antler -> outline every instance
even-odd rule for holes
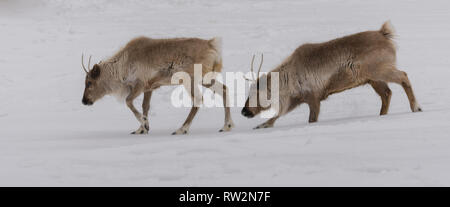
[[[244,80],[245,79],[249,81],[256,81],[259,76],[262,66],[263,62],[263,53],[261,56],[261,61],[257,74],[256,78],[254,75],[253,65],[255,57],[255,55],[253,55],[251,63],[251,71],[252,79],[249,79],[244,76]]]
[[[248,81],[254,81],[255,79],[253,72],[253,65],[255,57],[255,55],[253,55],[251,63],[251,69],[250,67],[252,79],[246,78],[244,75],[244,79],[246,79]]]
[[[263,61],[263,52],[261,55],[261,60],[257,75],[258,78],[262,67]]]
[[[88,73],[89,73],[91,58],[92,56],[89,57],[88,64],[88,69],[85,68],[84,63],[84,56],[83,53],[81,57],[82,65],[82,66],[85,72]]]

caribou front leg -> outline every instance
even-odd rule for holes
[[[149,129],[148,114],[150,107],[150,102],[152,94],[152,91],[147,91],[149,92],[144,92],[144,96],[142,104],[143,115],[144,125],[140,126],[143,127],[148,132]]]
[[[311,96],[306,101],[309,106],[310,111],[309,118],[309,123],[313,123],[318,121],[318,118],[320,110],[320,100],[314,97],[316,96]]]
[[[276,116],[271,118],[265,122],[253,128],[254,129],[269,128],[273,127],[275,122],[275,121],[281,116],[277,115]]]
[[[284,104],[281,105],[279,111],[276,115],[265,122],[259,125],[252,129],[270,128],[274,126],[274,124],[276,121],[278,119],[283,115],[288,113],[294,109],[299,105],[300,105],[301,101],[300,99],[293,97],[294,98],[290,98],[282,102],[286,103],[285,105],[289,107],[285,108],[282,107]]]
[[[146,126],[146,123],[148,127],[148,122],[147,117],[143,115],[134,107],[133,102],[135,98],[139,96],[142,92],[143,91],[143,87],[142,83],[138,82],[135,86],[131,88],[131,92],[130,93],[127,97],[126,99],[126,103],[127,105],[133,113],[138,121],[139,121],[141,125],[137,130],[132,132],[131,134],[146,134],[148,133],[148,129],[144,126]]]

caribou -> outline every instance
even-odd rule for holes
[[[211,72],[220,73],[222,69],[221,44],[220,38],[215,38],[208,40],[192,38],[154,39],[143,37],[138,37],[129,42],[113,56],[90,67],[90,56],[87,69],[84,64],[84,57],[82,54],[82,67],[86,73],[85,84],[85,88],[82,100],[83,105],[91,105],[104,96],[109,94],[123,96],[128,107],[132,112],[140,124],[139,128],[131,133],[134,134],[147,134],[149,130],[148,113],[150,106],[150,101],[153,91],[161,86],[174,85],[172,81],[172,76],[178,72],[188,73],[191,78],[194,74],[194,64],[202,64],[202,76]],[[201,83],[203,87],[209,88],[215,92],[221,89],[218,94],[222,96],[225,112],[225,123],[223,127],[220,131],[230,131],[234,125],[230,113],[230,109],[227,103],[228,99],[227,94],[227,87],[218,81],[211,80],[210,83]],[[199,109],[198,105],[193,104],[189,114],[183,125],[172,134],[186,134],[188,131],[194,117]],[[194,78],[192,78],[188,92],[192,100],[200,98],[194,96],[196,90],[198,90],[198,83],[194,82]],[[142,112],[136,109],[133,102],[143,92]]]
[[[244,117],[251,118],[271,108],[272,104],[261,104],[260,98],[263,94],[269,97],[275,93],[279,96],[279,105],[276,115],[259,125],[255,129],[272,127],[279,117],[291,111],[301,104],[306,103],[309,107],[309,123],[318,121],[320,102],[332,94],[366,84],[370,84],[381,99],[381,105],[380,116],[388,113],[392,93],[387,83],[396,83],[402,86],[407,95],[412,112],[423,111],[417,102],[410,82],[406,73],[398,69],[396,65],[396,49],[393,39],[395,33],[390,21],[383,23],[381,29],[374,31],[367,31],[335,39],[327,42],[301,45],[286,59],[268,74],[259,75],[259,68],[257,77],[253,81],[249,95],[241,113]],[[279,90],[275,91],[271,90],[272,77],[275,72],[278,76]],[[252,105],[250,101],[256,97],[256,103]],[[251,70],[253,74],[253,57]]]

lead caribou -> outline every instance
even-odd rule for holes
[[[403,87],[409,100],[411,110],[415,112],[422,111],[415,97],[407,74],[396,67],[396,49],[393,41],[394,31],[390,22],[385,22],[379,30],[363,32],[335,39],[327,42],[315,44],[304,44],[297,48],[291,55],[272,71],[278,73],[279,91],[271,91],[272,73],[259,77],[259,73],[251,88],[258,88],[250,91],[249,96],[241,112],[243,116],[251,118],[263,111],[270,109],[271,104],[261,104],[260,96],[265,95],[269,97],[275,92],[279,92],[279,109],[276,115],[254,128],[265,128],[272,127],[277,119],[295,108],[302,103],[307,103],[310,109],[309,122],[317,122],[320,109],[320,102],[332,94],[366,84],[370,84],[381,99],[382,104],[380,114],[384,116],[388,112],[391,96],[391,92],[387,83],[391,82],[399,84]],[[252,105],[250,101],[256,97],[256,104]],[[261,83],[267,83],[267,87],[260,87]]]
[[[208,40],[193,38],[157,39],[152,39],[145,37],[140,37],[132,40],[123,48],[110,58],[93,65],[91,70],[89,57],[88,69],[85,68],[82,55],[82,66],[86,73],[85,88],[82,103],[86,105],[91,105],[96,101],[108,94],[120,94],[126,96],[126,104],[140,123],[140,127],[131,134],[144,134],[149,132],[148,112],[150,107],[150,101],[153,91],[161,86],[172,85],[172,76],[178,72],[184,72],[189,74],[191,82],[188,92],[193,100],[199,97],[194,97],[196,89],[198,91],[197,83],[194,82],[194,64],[202,64],[202,76],[208,73],[213,72],[220,73],[222,68],[221,46],[221,42],[219,38],[215,38]],[[219,131],[229,131],[234,125],[232,121],[228,104],[227,87],[214,79],[209,83],[201,83],[204,87],[212,89],[222,96],[225,110],[225,126]],[[190,113],[182,126],[172,134],[186,134],[194,117],[199,109],[198,105],[193,104]],[[137,110],[133,104],[133,100],[137,97],[144,92],[142,107],[142,113]]]

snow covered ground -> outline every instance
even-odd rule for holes
[[[448,82],[450,75],[450,4],[447,0],[433,1],[331,1],[252,1],[248,0],[214,1],[186,0],[154,1],[134,0],[125,1],[87,0],[74,1],[64,0],[1,0],[0,5],[0,186],[247,186],[450,186],[450,86]],[[208,38],[220,35],[223,39],[224,71],[248,71],[251,54],[263,52],[265,56],[264,71],[270,70],[302,43],[323,41],[364,30],[376,30],[389,18],[397,29],[398,66],[408,74],[419,102],[425,112],[411,114],[405,93],[399,85],[390,84],[393,93],[389,115],[378,117],[381,101],[369,85],[334,95],[322,103],[319,123],[307,124],[308,107],[304,105],[281,119],[272,129],[251,130],[264,119],[248,119],[240,116],[240,108],[232,108],[232,115],[237,128],[228,133],[217,133],[223,123],[223,108],[202,108],[194,121],[189,135],[171,136],[171,132],[180,127],[189,112],[189,108],[174,108],[170,103],[170,93],[174,87],[164,87],[154,93],[151,104],[150,134],[137,136],[128,134],[139,125],[127,107],[109,96],[90,107],[81,104],[85,75],[80,66],[80,53],[92,54],[95,62],[110,56],[131,38],[142,35],[153,37],[197,37]]]

